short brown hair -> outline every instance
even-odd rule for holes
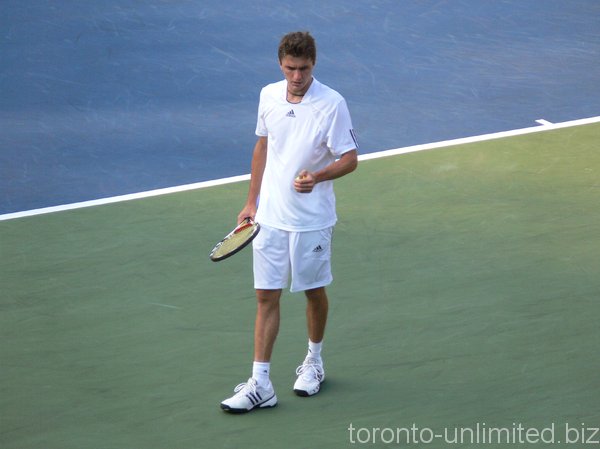
[[[314,39],[309,32],[299,32],[292,32],[287,34],[281,39],[278,50],[278,56],[280,64],[284,56],[288,56],[306,58],[311,60],[314,65],[316,62],[316,44]]]

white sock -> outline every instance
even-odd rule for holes
[[[267,387],[270,382],[270,362],[260,362],[254,361],[253,363],[252,376],[257,382],[258,386]]]
[[[319,360],[317,361],[321,361],[322,342],[316,343],[312,342],[309,338],[308,347],[308,352],[307,357],[309,357]]]

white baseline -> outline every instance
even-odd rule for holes
[[[20,218],[108,204],[134,200],[192,190],[245,181],[250,180],[250,174],[237,176],[165,188],[130,194],[80,202],[0,215],[0,221],[10,220]],[[409,153],[453,146],[502,138],[583,125],[600,122],[600,116],[557,123],[552,123],[542,119],[535,120],[541,125],[526,128],[455,139],[382,151],[358,156],[360,161],[368,160]]]

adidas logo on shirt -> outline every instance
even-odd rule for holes
[[[286,117],[296,118],[294,117],[296,117],[294,112],[293,109],[289,111],[286,115]]]

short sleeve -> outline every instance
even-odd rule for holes
[[[338,157],[347,152],[355,149],[358,150],[358,143],[353,128],[349,111],[346,103],[344,99],[339,101],[334,109],[330,125],[327,135],[327,145],[334,156]]]
[[[260,137],[264,137],[268,135],[268,131],[265,122],[264,118],[265,100],[264,89],[261,91],[257,117],[257,122],[255,134]]]

